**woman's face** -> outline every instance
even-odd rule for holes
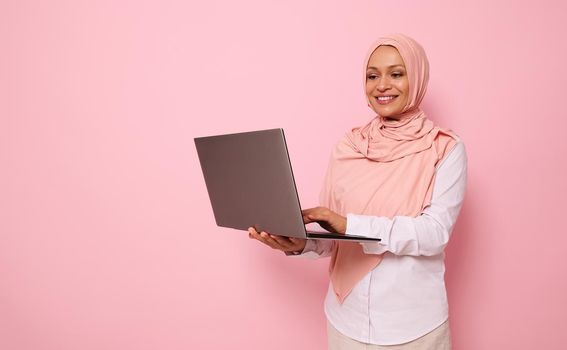
[[[371,54],[368,64],[366,74],[366,94],[373,110],[383,117],[396,118],[396,116],[401,114],[408,101],[409,91],[409,83],[405,66],[402,58],[397,49],[391,46],[380,46]]]

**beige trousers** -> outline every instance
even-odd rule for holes
[[[434,330],[419,338],[410,342],[401,344],[384,346],[371,344],[362,343],[346,336],[337,331],[327,320],[328,350],[407,350],[451,350],[451,338],[448,320]]]

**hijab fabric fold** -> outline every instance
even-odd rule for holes
[[[457,136],[449,130],[443,130],[433,124],[418,106],[425,95],[428,79],[428,62],[423,48],[411,38],[400,34],[396,34],[379,39],[368,53],[364,67],[364,78],[369,57],[381,44],[396,47],[404,62],[409,80],[409,101],[400,114],[393,119],[377,116],[366,125],[353,129],[344,136],[333,151],[320,198],[320,204],[344,216],[348,213],[388,217],[403,216],[417,217],[430,203],[436,167],[456,142]],[[358,282],[367,274],[379,265],[385,255],[365,254],[360,243],[344,241],[335,241],[329,268],[332,285],[339,302],[342,303]]]

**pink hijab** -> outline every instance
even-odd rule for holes
[[[414,217],[418,216],[430,203],[436,167],[456,142],[457,136],[450,131],[441,129],[433,124],[419,107],[426,91],[428,80],[428,62],[423,48],[411,38],[400,34],[381,37],[368,53],[364,66],[364,83],[366,79],[366,69],[371,54],[381,45],[393,46],[398,50],[405,64],[410,86],[408,102],[398,120],[386,120],[379,115],[364,126],[356,128],[346,134],[333,151],[320,199],[321,204],[344,216],[349,213],[363,215],[383,216],[390,218],[400,215]],[[385,255],[365,254],[360,243],[335,241],[330,264],[331,281],[338,300],[341,304],[354,287],[363,277],[380,264]]]

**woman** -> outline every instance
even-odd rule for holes
[[[331,256],[330,269],[331,281],[325,303],[328,326],[329,349],[451,349],[448,319],[448,309],[444,279],[444,250],[460,210],[465,192],[467,159],[463,143],[453,132],[436,127],[419,107],[425,93],[428,80],[428,63],[423,47],[405,35],[392,35],[379,39],[370,51],[365,66],[365,90],[369,105],[378,115],[368,124],[348,132],[333,151],[320,199],[321,207],[303,210],[304,222],[318,222],[327,229],[340,233],[382,238],[380,242],[362,243],[288,238],[249,229],[249,236],[289,255],[317,257]]]

